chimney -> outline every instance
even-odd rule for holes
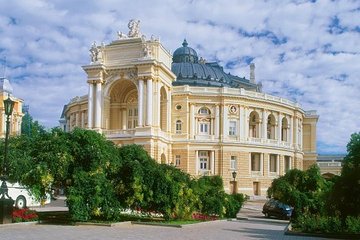
[[[255,85],[255,65],[256,64],[252,63],[250,65],[250,83],[254,83]]]

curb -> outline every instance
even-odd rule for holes
[[[75,226],[96,226],[115,227],[123,225],[128,225],[132,223],[130,221],[126,221],[124,222],[108,223],[101,223],[85,222],[74,222]]]
[[[141,225],[156,226],[167,227],[180,228],[184,227],[182,225],[174,224],[159,223],[149,222],[132,221],[131,220],[131,224],[136,225]]]
[[[295,232],[291,230],[291,223],[289,223],[284,230],[284,235],[295,236],[314,237],[319,237],[337,239],[360,239],[360,234],[346,234],[332,233],[334,234],[328,233],[311,233],[299,232]]]
[[[29,222],[22,222],[14,223],[0,224],[0,228],[3,227],[15,226],[20,225],[34,225],[38,224],[38,221],[31,221]]]

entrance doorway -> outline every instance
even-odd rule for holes
[[[258,182],[253,182],[253,188],[254,194],[255,196],[259,196],[260,194],[260,183]]]

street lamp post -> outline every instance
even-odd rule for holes
[[[14,202],[14,201],[8,194],[8,188],[6,183],[7,177],[7,172],[8,150],[8,142],[10,127],[10,117],[12,114],[13,109],[14,105],[15,102],[11,100],[9,95],[7,99],[3,101],[4,103],[4,110],[6,117],[6,121],[5,142],[4,157],[2,161],[1,177],[2,185],[1,183],[0,194],[0,224],[11,223],[12,221],[12,209]]]
[[[232,172],[233,182],[233,194],[236,194],[237,192],[237,184],[236,180],[237,172],[235,171]]]

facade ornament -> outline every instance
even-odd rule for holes
[[[206,59],[205,59],[201,57],[200,56],[199,63],[202,64],[206,64]]]
[[[137,70],[135,69],[129,69],[131,70],[127,71],[127,75],[129,79],[135,79],[137,76]]]
[[[150,58],[152,54],[151,48],[148,44],[144,44],[143,46],[144,58]]]
[[[103,49],[105,48],[105,44],[103,43],[101,43],[101,46],[97,46],[96,41],[94,41],[89,51],[90,51],[91,63],[99,63],[103,61]]]
[[[128,38],[126,34],[122,33],[121,31],[117,31],[118,38],[120,39],[124,39]]]
[[[140,29],[140,20],[131,19],[128,24],[129,31],[128,36],[130,38],[136,38],[141,36]]]

